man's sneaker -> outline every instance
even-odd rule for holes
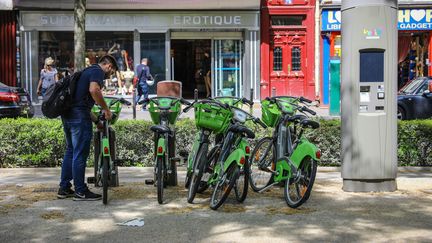
[[[73,197],[75,193],[71,188],[63,189],[64,188],[59,188],[57,195],[57,198],[60,199],[64,199],[68,197]]]
[[[81,193],[76,192],[73,200],[76,201],[92,201],[101,200],[102,198],[102,196],[98,194],[91,192],[88,188],[85,192]]]

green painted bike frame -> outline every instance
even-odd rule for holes
[[[188,157],[187,173],[188,173],[192,172],[193,166],[194,157],[195,157],[199,147],[200,143],[200,134],[197,134],[195,137],[192,149],[192,153],[189,154]]]
[[[316,153],[318,149],[315,145],[311,143],[305,138],[301,138],[299,143],[289,158],[295,167],[299,168],[300,164],[304,158],[309,157],[316,161],[321,160],[316,157]],[[280,158],[276,163],[276,167],[275,169],[277,173],[274,179],[275,182],[279,182],[287,180],[293,176],[289,163],[284,158]]]
[[[214,185],[219,180],[223,173],[220,172],[225,172],[226,172],[231,165],[231,164],[235,163],[241,168],[245,165],[240,163],[241,159],[244,158],[244,161],[247,162],[250,155],[250,153],[246,153],[246,147],[249,146],[248,142],[244,139],[242,138],[240,142],[237,146],[228,156],[226,160],[222,163],[218,162],[215,167],[213,175],[210,178],[208,182],[209,185]],[[223,170],[221,171],[221,164],[223,164]]]

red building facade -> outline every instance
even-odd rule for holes
[[[17,68],[16,61],[16,13],[13,11],[0,11],[0,82],[12,86],[17,86],[16,66]]]
[[[315,1],[311,0],[262,0],[261,19],[261,99],[269,96],[276,95],[304,96],[310,99],[315,99],[314,65],[314,39],[315,25],[314,23]]]

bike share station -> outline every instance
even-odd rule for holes
[[[342,50],[341,97],[342,111],[341,115],[342,121],[341,127],[342,131],[342,168],[343,190],[353,192],[384,191],[394,191],[398,188],[396,184],[397,168],[397,102],[397,12],[398,8],[397,0],[343,0],[342,5]]]

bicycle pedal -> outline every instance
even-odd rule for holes
[[[87,182],[88,184],[92,184],[95,183],[95,177],[87,177]]]
[[[153,185],[154,184],[154,180],[152,179],[146,179],[145,182],[146,185]]]

